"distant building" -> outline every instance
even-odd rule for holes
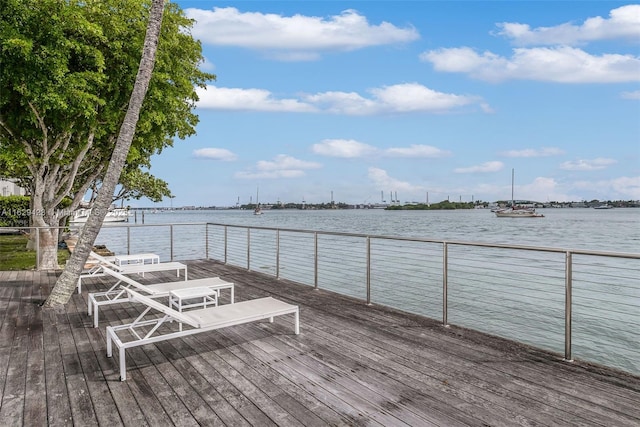
[[[10,196],[15,195],[22,196],[26,195],[26,191],[15,183],[10,180],[0,180],[0,196]]]

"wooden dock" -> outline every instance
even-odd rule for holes
[[[101,327],[94,329],[86,312],[87,293],[104,289],[105,278],[88,279],[82,295],[75,294],[67,307],[56,311],[39,307],[56,281],[56,272],[0,272],[0,418],[2,425],[103,426],[277,425],[288,426],[361,425],[396,426],[640,426],[640,377],[584,363],[565,363],[560,356],[465,329],[446,328],[431,320],[379,307],[370,307],[359,301],[210,261],[189,261],[189,278],[219,276],[236,284],[236,301],[270,295],[301,307],[301,335],[292,334],[292,320],[284,316],[273,323],[258,322],[136,348],[128,352],[128,380],[119,382],[117,358],[106,358],[104,325],[132,321],[141,306],[127,303],[101,309]],[[174,273],[146,274],[143,283],[177,279]]]

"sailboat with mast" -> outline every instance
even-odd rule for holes
[[[501,209],[495,211],[496,216],[502,218],[539,218],[544,217],[544,215],[536,212],[535,208],[525,207],[520,207],[516,206],[514,196],[514,169],[512,169],[512,183],[511,206],[507,208]]]
[[[263,213],[259,201],[259,187],[257,187],[256,196],[256,205],[254,211],[254,215],[262,215]]]

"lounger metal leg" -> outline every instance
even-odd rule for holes
[[[97,328],[98,326],[99,311],[99,307],[97,304],[94,309],[94,328]]]
[[[120,369],[120,380],[125,382],[126,378],[126,372],[125,353],[125,349],[124,347],[120,347],[119,351],[119,355],[120,361],[119,359]]]
[[[107,328],[106,333],[107,331],[107,344],[106,342],[107,348],[107,357],[112,357],[112,339],[111,332],[110,328]]]
[[[88,315],[91,316],[92,314],[92,295],[90,294],[89,293],[88,298],[87,307]]]
[[[232,305],[234,302],[234,287],[233,285],[230,289],[231,293],[230,302]]]
[[[295,314],[295,334],[298,335],[299,333],[299,311],[297,311],[293,314]]]

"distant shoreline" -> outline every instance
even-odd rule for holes
[[[261,204],[262,210],[337,210],[367,209],[388,210],[444,210],[467,209],[489,209],[500,206],[509,206],[511,203],[489,204],[453,203],[445,205],[441,203],[427,204],[412,203],[402,204],[379,204],[363,205],[335,204],[333,207],[329,204],[310,204],[289,206],[291,205],[279,206],[276,204]],[[550,209],[592,209],[607,203],[613,208],[640,208],[640,201],[616,201],[614,202],[577,202],[555,203],[532,203],[531,207]],[[240,206],[193,206],[171,207],[130,207],[131,210],[144,211],[151,211],[156,213],[176,211],[221,210],[254,210],[256,205],[244,205]]]

